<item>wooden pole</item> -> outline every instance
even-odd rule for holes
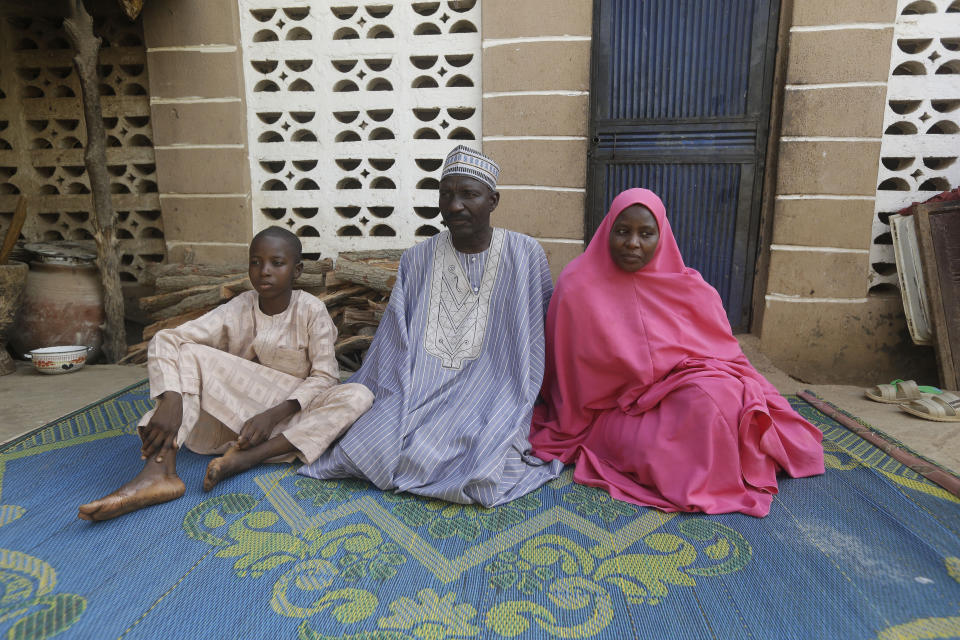
[[[110,179],[106,162],[106,138],[99,93],[98,56],[101,40],[93,33],[93,21],[82,0],[69,0],[69,14],[64,20],[64,28],[75,50],[73,60],[79,75],[87,136],[84,158],[93,197],[95,215],[91,219],[97,250],[97,264],[103,289],[106,320],[103,349],[108,361],[117,362],[127,353],[124,323],[124,304],[119,275],[119,261],[114,224],[114,214],[110,197]]]

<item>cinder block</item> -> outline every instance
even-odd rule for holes
[[[246,144],[245,115],[242,101],[232,102],[157,104],[151,105],[151,117],[153,126],[155,146],[165,146],[179,144]]]
[[[493,140],[484,142],[483,151],[501,165],[500,183],[508,185],[527,185],[584,188],[586,178],[586,160],[587,144],[585,140]]]
[[[239,51],[232,52],[184,51],[148,51],[147,56],[150,81],[150,94],[152,98],[209,98],[238,97],[243,95],[243,89],[240,65],[241,60]]]
[[[248,243],[241,245],[207,245],[177,244],[167,249],[168,262],[187,262],[211,264],[248,264]]]
[[[583,253],[584,248],[581,243],[563,243],[544,241],[540,241],[541,246],[543,247],[550,265],[551,273],[555,284],[563,268],[571,261],[578,256]]]
[[[517,190],[501,190],[500,204],[493,214],[492,221],[494,225],[510,229],[536,237],[547,238],[582,239],[584,230],[584,213],[585,197],[584,193],[535,190],[531,189]]]
[[[781,244],[811,246],[826,246],[855,249],[869,249],[871,244],[871,231],[874,214],[874,200],[850,200],[806,199],[804,200],[777,200],[774,210],[773,231],[773,244]]]
[[[156,149],[158,183],[162,193],[185,194],[247,194],[249,187],[249,179],[247,165],[247,152],[245,148],[236,149]]]
[[[839,88],[787,90],[784,95],[783,117],[781,133],[788,136],[878,137],[882,134],[886,92],[886,88],[881,86]]]
[[[252,238],[252,217],[249,198],[243,196],[218,198],[184,197],[161,197],[165,237],[170,241],[248,243]]]
[[[897,378],[912,379],[936,379],[935,362],[930,348],[915,346],[908,336],[900,296],[870,296],[865,302],[835,303],[797,302],[767,299],[761,332],[761,349],[777,367],[799,380],[821,384],[850,384],[869,386],[881,381]]]
[[[790,33],[789,61],[786,80],[787,84],[804,84],[864,81],[886,81],[888,77],[892,42],[892,28],[880,29],[842,29],[823,31],[803,31]]]
[[[892,23],[896,17],[896,8],[897,3],[890,0],[800,0],[793,3],[792,26],[813,26],[867,23]]]
[[[483,34],[485,39],[499,39],[523,37],[570,35],[590,36],[592,31],[592,0],[524,0],[520,8],[516,0],[484,0],[483,5]]]
[[[509,44],[486,48],[483,53],[483,92],[527,91],[538,90],[589,90],[590,41],[550,41]]]
[[[142,14],[144,34],[147,48],[207,45],[216,44],[222,45],[239,43],[238,3],[234,0],[163,0],[159,2],[146,2]]]
[[[483,99],[483,134],[489,136],[493,135],[564,136],[587,136],[589,129],[589,95],[569,96],[500,96]]]
[[[869,256],[865,253],[858,253],[819,251],[802,251],[774,249],[771,254],[767,287],[768,293],[792,296],[830,298],[857,298],[867,295]]]
[[[779,148],[779,158],[777,172],[777,194],[875,195],[879,162],[880,144],[878,139],[876,142],[814,141],[781,141]]]

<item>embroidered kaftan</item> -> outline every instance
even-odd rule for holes
[[[382,489],[405,491],[458,503],[500,504],[528,493],[559,473],[560,462],[548,464],[529,454],[528,433],[533,406],[543,377],[544,355],[544,316],[552,291],[552,282],[543,250],[533,238],[496,228],[488,250],[479,254],[463,254],[455,250],[446,231],[404,252],[390,301],[363,366],[351,380],[370,387],[376,399],[373,406],[329,451],[299,472],[317,478],[364,477]]]
[[[221,453],[236,437],[247,419],[290,398],[298,401],[302,410],[277,424],[271,436],[281,433],[298,449],[298,457],[307,462],[314,460],[372,404],[372,395],[366,387],[356,384],[338,384],[339,369],[333,352],[337,331],[323,303],[310,294],[294,290],[287,310],[272,316],[260,312],[257,292],[247,291],[201,317],[173,329],[158,331],[148,348],[148,372],[152,398],[169,390],[183,394],[183,419],[176,443],[199,453]],[[145,426],[153,414],[153,409],[142,417],[139,426]]]

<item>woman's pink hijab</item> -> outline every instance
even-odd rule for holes
[[[547,315],[547,374],[544,392],[553,384],[575,394],[564,393],[563,403],[598,409],[629,405],[650,387],[688,359],[733,360],[743,356],[738,343],[733,336],[718,293],[693,269],[685,267],[660,198],[648,189],[634,188],[617,195],[585,252],[569,264],[562,273]],[[632,274],[615,266],[608,245],[611,227],[624,208],[639,204],[650,210],[659,226],[660,239],[652,261]],[[567,345],[559,351],[552,347],[558,343]]]

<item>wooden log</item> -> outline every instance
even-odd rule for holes
[[[164,292],[203,286],[213,286],[223,284],[224,282],[246,276],[245,272],[221,276],[191,275],[175,275],[158,277],[154,284],[155,288],[159,291]]]
[[[344,308],[343,321],[344,328],[356,333],[363,327],[377,327],[384,312],[370,309],[359,309],[353,306]]]
[[[358,261],[377,261],[398,262],[404,250],[402,249],[382,249],[378,250],[368,250],[345,252],[340,253],[338,259],[344,256],[351,260]]]
[[[309,287],[312,288],[318,288],[325,287],[325,279],[324,274],[313,274],[304,272],[301,276],[294,281],[294,288],[300,289]]]
[[[335,345],[335,353],[339,356],[346,353],[354,351],[365,350],[369,347],[373,340],[373,336],[364,336],[358,335],[339,340]]]
[[[159,310],[152,315],[153,319],[160,320],[169,318],[205,307],[214,306],[231,298],[238,293],[244,290],[245,278],[227,282],[217,287],[213,287],[206,291],[192,295],[171,306]]]
[[[391,251],[345,252],[338,256],[334,274],[340,279],[362,284],[379,291],[390,292],[396,280],[397,272],[401,250]]]
[[[152,323],[144,328],[142,335],[143,340],[150,340],[159,330],[177,327],[184,323],[197,318],[208,312],[217,306],[216,304],[206,307],[187,312],[167,319]]]
[[[161,265],[153,265],[144,270],[141,280],[148,284],[154,283],[156,279],[171,276],[227,276],[239,274],[247,274],[249,265],[243,264],[221,265],[199,264],[169,263]],[[321,260],[312,260],[304,261],[304,274],[323,274],[333,271],[333,262],[329,257]]]
[[[141,310],[146,312],[150,312],[171,306],[190,296],[203,292],[219,285],[201,286],[188,288],[175,291],[171,291],[156,295],[143,297],[138,300],[138,305]]]
[[[330,291],[318,297],[319,300],[329,307],[364,290],[366,287],[355,285],[353,286],[334,291]]]

